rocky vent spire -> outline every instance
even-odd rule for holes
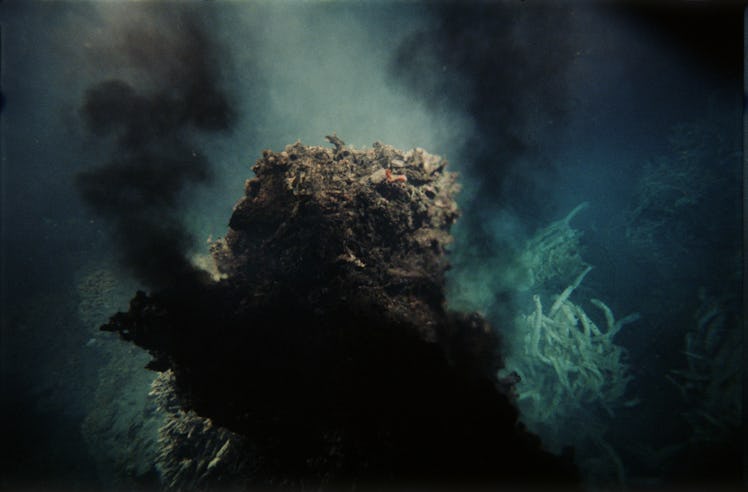
[[[446,161],[419,148],[404,152],[376,142],[371,149],[359,150],[348,147],[335,135],[327,139],[335,145],[334,149],[314,146],[308,147],[298,142],[279,152],[265,151],[254,167],[255,177],[246,182],[246,194],[235,207],[226,238],[214,244],[213,252],[222,273],[252,284],[254,300],[265,303],[270,299],[287,303],[279,297],[292,296],[312,310],[323,311],[347,301],[377,304],[379,309],[403,320],[408,319],[429,339],[434,340],[433,325],[425,322],[424,311],[442,310],[443,292],[443,274],[447,267],[445,249],[451,240],[449,230],[458,215],[454,197],[457,190],[456,175],[445,171]]]
[[[495,376],[500,365],[496,334],[478,314],[447,312],[444,307],[444,277],[449,230],[458,215],[454,196],[458,189],[455,174],[445,171],[446,161],[419,149],[404,152],[376,142],[371,149],[353,149],[335,135],[328,137],[334,148],[292,144],[280,152],[265,151],[254,167],[255,177],[246,181],[246,193],[235,207],[227,236],[213,244],[212,253],[220,274],[217,281],[135,296],[127,313],[119,313],[104,327],[148,350],[154,358],[150,368],[163,372],[152,391],[168,420],[161,432],[160,466],[168,486],[177,488],[246,486],[307,488],[463,484],[482,486],[501,483],[571,482],[575,475],[569,464],[541,451],[538,441],[516,427],[516,412]]]

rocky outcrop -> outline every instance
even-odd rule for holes
[[[171,425],[161,434],[164,447],[192,449],[214,470],[211,474],[181,473],[169,465],[170,453],[162,453],[161,468],[172,470],[169,487],[235,485],[310,487],[420,484],[469,485],[540,483],[572,484],[576,476],[568,461],[543,452],[537,439],[518,428],[515,408],[498,387],[498,337],[478,314],[446,312],[443,291],[451,226],[458,217],[456,175],[445,170],[447,162],[420,149],[403,152],[377,142],[371,149],[355,150],[334,135],[328,138],[334,148],[289,145],[281,152],[265,151],[254,167],[255,177],[246,182],[246,194],[236,205],[226,237],[214,243],[211,250],[221,277],[150,294],[138,293],[126,313],[119,313],[104,327],[148,350],[153,356],[150,368],[168,373],[153,390],[170,403]],[[219,467],[226,455],[234,465]]]

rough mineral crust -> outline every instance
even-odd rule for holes
[[[220,280],[135,296],[127,313],[117,313],[105,327],[148,350],[154,358],[149,367],[165,373],[153,390],[170,420],[160,434],[163,449],[160,464],[169,487],[254,486],[307,488],[451,484],[484,486],[499,483],[572,483],[576,476],[568,462],[541,451],[538,440],[517,427],[517,413],[508,398],[498,390],[498,338],[478,314],[447,312],[444,307],[444,273],[448,267],[445,250],[450,241],[449,229],[459,215],[454,197],[458,189],[455,174],[445,171],[446,161],[419,149],[404,152],[379,143],[364,151],[348,147],[334,135],[328,138],[335,148],[289,145],[281,152],[266,151],[253,168],[255,177],[246,182],[246,195],[235,205],[228,234],[212,246]]]
[[[357,151],[346,147],[335,137],[336,149],[304,146],[297,142],[278,154],[266,150],[253,168],[256,177],[247,181],[245,197],[236,205],[225,240],[215,244],[213,250],[222,272],[253,286],[253,302],[265,304],[283,299],[292,291],[305,308],[321,313],[330,308],[336,309],[343,303],[364,303],[416,331],[426,340],[435,341],[439,335],[434,331],[444,327],[435,322],[442,309],[442,277],[447,265],[444,252],[451,239],[449,228],[458,216],[454,195],[458,188],[455,174],[443,171],[447,162],[418,148],[404,153],[376,142],[372,149]]]

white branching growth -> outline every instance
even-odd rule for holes
[[[244,438],[224,428],[214,425],[210,419],[199,416],[192,410],[184,410],[178,401],[174,388],[174,374],[172,369],[159,374],[153,381],[150,394],[165,419],[158,431],[158,454],[155,461],[160,475],[163,490],[212,490],[217,489],[246,490],[239,472],[244,462],[250,459],[246,454],[246,442]]]
[[[572,302],[572,296],[592,269],[581,257],[581,232],[572,228],[569,222],[588,205],[583,202],[563,218],[538,231],[528,242],[520,260],[529,273],[532,296],[532,312],[516,317],[512,349],[506,356],[506,365],[501,375],[514,371],[522,378],[515,388],[522,421],[533,431],[539,433],[548,449],[559,453],[564,446],[573,445],[579,452],[577,456],[580,465],[595,473],[605,469],[621,483],[625,480],[623,465],[614,448],[604,441],[608,418],[613,417],[617,408],[635,406],[639,400],[626,398],[626,389],[632,378],[626,360],[627,350],[614,342],[614,338],[624,326],[637,320],[639,314],[632,314],[617,320],[609,306],[599,299],[590,299],[592,317],[581,305]],[[544,307],[543,296],[560,290],[560,294],[551,297]],[[518,291],[527,290],[527,285],[518,287]]]
[[[616,406],[634,403],[623,400],[627,384],[631,380],[625,360],[627,351],[613,342],[613,338],[623,326],[638,319],[638,314],[633,314],[616,321],[610,308],[600,300],[592,299],[591,303],[602,311],[607,325],[602,329],[590,318],[581,306],[572,302],[568,299],[592,268],[588,268],[556,298],[549,311],[544,311],[540,296],[533,296],[534,312],[519,318],[518,323],[525,333],[522,357],[514,358],[512,367],[522,379],[518,386],[519,400],[531,400],[533,404],[524,406],[528,410],[526,418],[538,422],[546,422],[577,410],[583,405],[598,404],[612,416]]]
[[[552,278],[563,278],[570,277],[587,264],[581,258],[579,240],[582,234],[579,230],[574,229],[570,226],[570,222],[577,214],[588,206],[588,202],[583,202],[576,207],[564,218],[551,224],[537,232],[527,243],[520,258],[520,262],[527,271],[529,279],[527,289],[536,288]]]

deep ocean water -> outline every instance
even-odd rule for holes
[[[730,5],[629,3],[399,2],[31,2],[2,4],[2,323],[0,357],[3,455],[0,482],[6,489],[158,488],[157,434],[163,418],[147,394],[155,373],[146,369],[148,354],[97,329],[140,289],[155,290],[181,273],[185,264],[207,264],[208,242],[225,235],[232,209],[264,148],[278,151],[300,139],[305,145],[324,145],[324,136],[334,131],[350,145],[369,148],[376,140],[404,149],[419,147],[447,158],[462,184],[446,289],[450,308],[483,313],[503,340],[504,372],[521,375],[515,388],[521,421],[555,454],[571,446],[587,487],[596,491],[621,485],[631,489],[736,488],[743,483],[743,204],[742,8]]]

